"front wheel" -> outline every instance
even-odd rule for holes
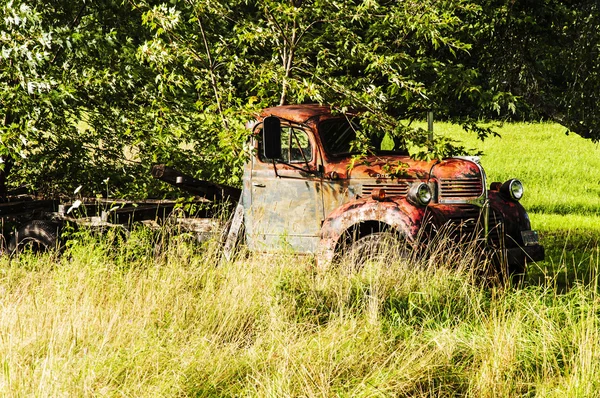
[[[526,257],[522,255],[516,256],[502,253],[494,256],[495,265],[497,272],[497,277],[502,284],[510,283],[514,286],[522,285],[525,280],[527,265]]]
[[[50,222],[41,220],[33,220],[19,227],[9,242],[8,247],[8,252],[12,254],[21,253],[27,251],[34,253],[42,253],[58,248],[58,232],[59,226]]]
[[[406,259],[410,257],[412,249],[409,243],[402,237],[390,232],[375,232],[361,237],[352,242],[349,246],[347,250],[343,255],[355,268],[360,268],[366,262],[388,262],[400,259]]]

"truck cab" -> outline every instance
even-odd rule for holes
[[[487,248],[497,254],[512,271],[522,272],[527,261],[538,261],[544,259],[544,251],[532,229],[526,212],[519,202],[523,191],[521,182],[515,179],[487,186],[485,172],[476,158],[458,157],[441,160],[423,161],[412,159],[398,139],[385,134],[362,136],[357,115],[333,113],[329,107],[320,105],[289,105],[265,109],[252,127],[254,152],[244,171],[244,184],[242,195],[246,241],[250,250],[267,252],[285,250],[316,255],[319,262],[330,262],[352,242],[383,231],[391,232],[405,244],[416,245],[424,229],[430,235],[451,224],[458,239],[480,239]],[[358,140],[367,140],[368,154],[355,163],[353,156],[357,154],[354,144]]]

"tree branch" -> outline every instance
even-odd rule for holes
[[[197,18],[205,49],[209,65],[209,70],[211,79],[211,83],[214,93],[215,99],[217,106],[219,114],[223,123],[223,127],[227,130],[229,129],[227,121],[224,115],[220,97],[218,87],[216,76],[214,70],[215,70],[215,66],[210,49],[201,18],[197,10],[194,6],[191,1],[187,0],[191,7],[192,6]]]

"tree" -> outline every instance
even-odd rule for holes
[[[600,4],[595,0],[575,1],[539,0],[520,1],[488,0],[482,2],[481,12],[466,20],[475,39],[473,49],[462,61],[477,71],[479,84],[484,90],[495,94],[501,101],[509,94],[514,104],[508,111],[496,109],[490,114],[479,108],[477,101],[468,104],[460,112],[494,118],[537,120],[544,119],[555,121],[581,136],[598,141],[600,137],[599,89],[600,81],[600,30]]]
[[[159,193],[159,186],[148,176],[152,163],[169,163],[195,176],[239,186],[247,149],[243,146],[249,133],[243,126],[263,107],[286,103],[317,102],[331,104],[340,112],[351,107],[363,109],[367,123],[402,137],[410,146],[423,148],[419,156],[440,157],[464,152],[464,148],[441,138],[429,143],[426,132],[411,127],[410,120],[431,110],[484,136],[491,130],[478,127],[477,120],[549,118],[586,137],[598,140],[599,5],[594,1],[529,0],[521,3],[510,0],[453,1],[429,0],[400,2],[388,0],[341,1],[307,0],[109,0],[47,1],[5,0],[2,4],[0,82],[0,154],[17,160],[16,182],[26,182],[47,193],[68,193],[82,183],[87,193],[106,192],[108,176],[110,194],[137,196]]]
[[[126,149],[131,151],[145,127],[138,124],[139,108],[147,106],[148,98],[142,94],[150,90],[151,74],[137,63],[136,52],[140,43],[139,14],[133,18],[115,0],[88,2],[83,0],[75,2],[49,1],[35,7],[23,2],[6,2],[2,7],[1,45],[3,61],[0,65],[1,102],[0,147],[2,154],[16,158],[17,166],[12,178],[15,183],[27,182],[43,192],[68,192],[81,183],[88,192],[102,192],[104,178],[114,177],[116,191],[121,183],[132,182],[132,173],[137,167],[136,163],[123,161]]]
[[[456,62],[458,53],[465,52],[472,46],[461,39],[463,29],[461,15],[477,12],[479,8],[467,2],[379,2],[279,1],[222,1],[218,3],[194,0],[182,0],[154,6],[141,2],[136,5],[145,10],[144,22],[154,33],[154,38],[143,46],[141,52],[145,61],[156,69],[161,82],[165,82],[163,98],[166,107],[176,102],[178,108],[189,110],[179,115],[167,112],[163,116],[173,125],[182,124],[181,115],[201,111],[203,115],[195,117],[195,128],[204,130],[203,135],[213,127],[215,136],[226,137],[239,148],[244,135],[239,128],[248,115],[262,107],[286,103],[318,102],[330,104],[340,110],[350,107],[363,108],[369,122],[382,125],[411,144],[433,149],[433,156],[445,156],[462,150],[444,140],[427,143],[427,134],[421,130],[409,128],[402,118],[424,115],[426,110],[437,107],[438,98],[456,98],[471,89],[474,73]],[[208,123],[210,114],[220,115],[222,125]]]

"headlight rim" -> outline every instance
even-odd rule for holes
[[[524,186],[522,182],[518,179],[512,178],[503,183],[500,188],[500,192],[506,197],[511,200],[519,202],[523,198],[524,194]],[[516,191],[519,194],[515,194],[515,188],[518,184],[521,188]]]
[[[408,194],[408,198],[413,204],[421,206],[427,206],[432,201],[433,197],[433,193],[430,186],[427,183],[421,182],[412,185]],[[424,191],[423,190],[424,188],[426,191],[426,195],[423,195]]]

